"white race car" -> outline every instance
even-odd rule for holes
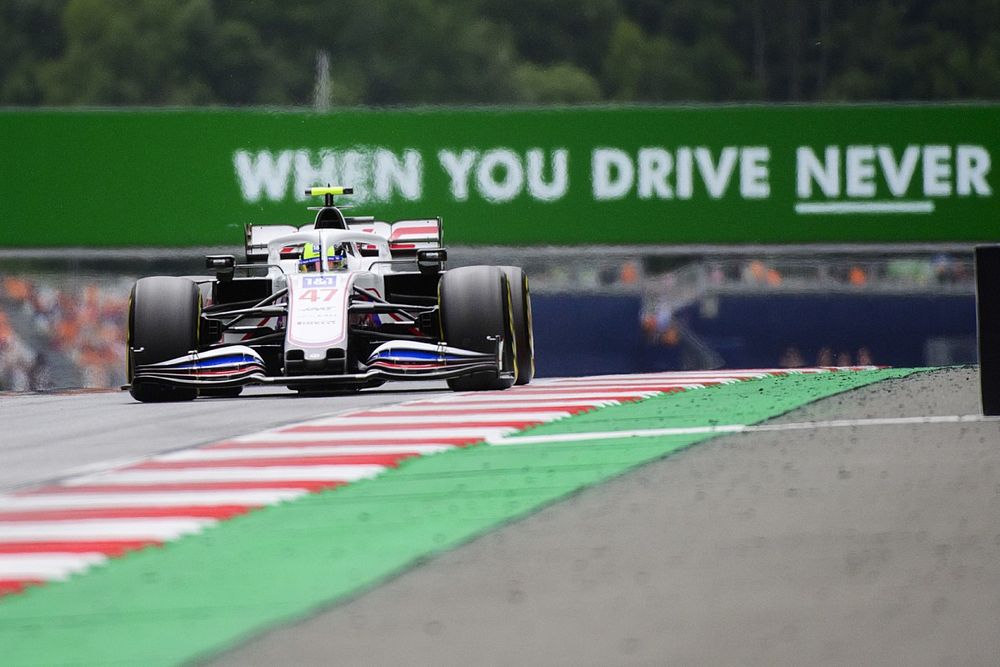
[[[333,197],[352,194],[350,187],[313,187],[305,194],[325,197],[313,223],[299,228],[284,225],[246,226],[246,263],[237,263],[234,255],[207,256],[206,267],[216,270],[215,277],[145,277],[135,283],[130,298],[127,344],[129,392],[143,402],[189,400],[201,395],[238,395],[247,384],[282,384],[302,392],[352,391],[394,380],[445,379],[454,390],[506,389],[514,384],[528,384],[534,375],[532,320],[527,277],[519,267],[472,266],[446,270],[440,218],[384,222],[368,217],[345,216]]]

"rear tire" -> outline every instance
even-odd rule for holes
[[[534,364],[533,330],[529,287],[527,278],[522,269],[518,267],[507,266],[500,267],[506,277],[510,291],[515,355],[517,366],[517,376],[516,385],[527,385],[533,379],[535,371]]]
[[[439,308],[443,339],[448,345],[477,352],[496,353],[496,342],[489,337],[501,337],[503,341],[502,368],[515,370],[515,378],[504,378],[494,371],[485,371],[447,380],[449,387],[456,391],[500,390],[509,388],[516,379],[516,366],[514,361],[510,289],[504,274],[497,266],[472,266],[449,270],[442,275],[439,285]]]
[[[158,276],[139,279],[131,291],[127,337],[127,376],[130,383],[130,393],[137,401],[146,402],[185,401],[194,399],[198,392],[196,387],[176,386],[149,380],[134,381],[135,366],[160,362],[186,355],[197,348],[201,303],[199,287],[192,280],[176,277]]]

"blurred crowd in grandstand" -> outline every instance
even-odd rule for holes
[[[849,291],[860,289],[892,291],[971,291],[974,278],[971,253],[950,254],[946,253],[891,256],[872,254],[837,256],[798,256],[789,254],[763,257],[658,257],[654,250],[644,258],[622,257],[611,253],[595,260],[589,256],[578,261],[562,255],[557,262],[547,255],[524,256],[522,263],[532,282],[532,289],[548,292],[588,290],[641,290],[649,294],[675,300],[678,292],[686,292],[695,285],[699,289],[749,290],[820,291],[826,290]],[[489,261],[481,256],[475,256],[476,261]]]
[[[674,348],[699,334],[674,314],[693,302],[712,303],[704,298],[714,293],[776,293],[803,292],[912,293],[916,292],[973,293],[971,256],[938,254],[912,257],[851,258],[735,257],[673,262],[667,270],[648,258],[612,258],[606,262],[553,262],[543,259],[524,263],[536,293],[589,292],[642,294],[644,304],[639,325],[647,345],[659,348]],[[115,273],[81,278],[68,273],[8,275],[0,280],[0,391],[32,391],[72,387],[95,388],[117,387],[125,382],[124,338],[128,293],[133,277]],[[865,365],[878,362],[867,345],[846,349],[841,345],[809,346],[790,343],[773,362],[779,367]]]
[[[642,328],[647,344],[666,348],[677,347],[698,333],[691,324],[677,314],[693,303],[700,303],[702,313],[715,301],[709,297],[718,294],[736,294],[745,295],[806,293],[820,298],[825,294],[972,294],[974,277],[971,256],[939,253],[932,255],[905,257],[856,257],[798,258],[794,257],[736,258],[696,261],[658,275],[640,271],[643,300]],[[820,345],[788,345],[772,363],[779,367],[872,365],[876,363],[870,345],[849,348],[828,343]],[[603,275],[611,280],[607,285],[636,285],[633,267],[627,270],[629,275],[615,278],[607,271]]]
[[[35,391],[66,387],[105,388],[125,383],[124,352],[124,328],[130,279],[107,278],[79,281],[64,277],[50,279],[6,276],[0,284],[0,391]]]

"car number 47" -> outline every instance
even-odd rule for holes
[[[320,302],[328,302],[333,299],[338,290],[337,288],[310,288],[300,293],[297,299],[301,301]]]

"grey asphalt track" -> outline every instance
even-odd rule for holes
[[[0,394],[0,491],[63,477],[81,467],[134,458],[186,447],[360,407],[382,405],[447,392],[445,382],[419,382],[415,383],[393,383],[346,396],[302,397],[285,388],[248,388],[239,398],[208,398],[182,403],[144,404],[136,402],[127,392],[12,394]]]
[[[1000,420],[954,423],[809,428],[728,436],[705,443],[578,495],[422,565],[367,594],[303,622],[268,633],[218,660],[223,665],[319,664],[536,665],[997,665],[1000,657]],[[976,370],[950,369],[879,384],[815,403],[782,417],[775,423],[979,413]]]

